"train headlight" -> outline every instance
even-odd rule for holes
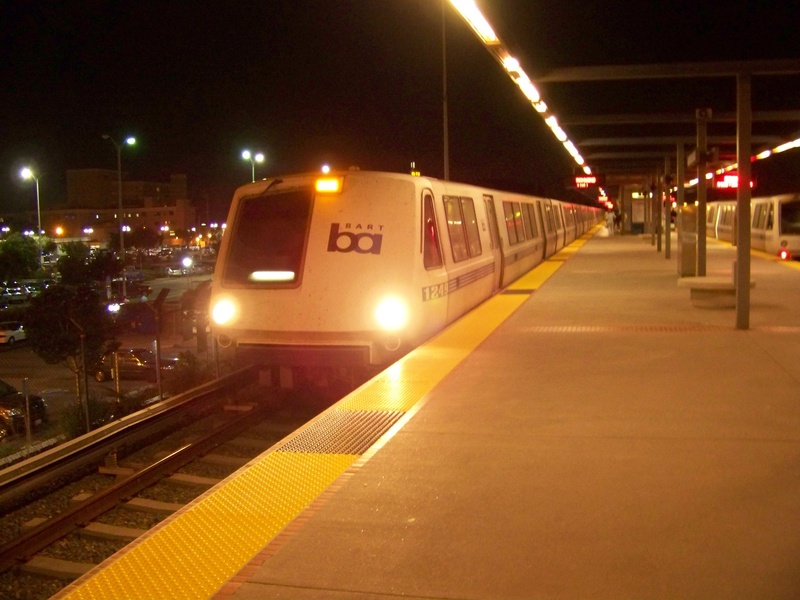
[[[409,316],[408,308],[405,302],[398,298],[394,297],[388,297],[381,301],[378,305],[375,311],[375,317],[378,324],[381,328],[387,331],[396,331],[402,328],[407,324]]]
[[[223,325],[227,324],[232,320],[236,313],[236,309],[233,303],[229,300],[222,299],[215,303],[212,309],[212,318],[215,323],[219,325]]]

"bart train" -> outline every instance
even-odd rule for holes
[[[791,193],[767,197],[751,198],[751,248],[761,250],[787,260],[800,260],[800,194]],[[707,236],[730,242],[734,242],[736,219],[736,200],[711,202],[706,213],[706,228]]]
[[[240,187],[234,194],[211,286],[212,333],[222,347],[235,346],[237,354],[247,360],[304,378],[325,369],[372,368],[387,365],[470,310],[598,223],[603,213],[597,208],[411,175],[353,170],[329,174],[301,174],[267,179]]]

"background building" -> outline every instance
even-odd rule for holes
[[[45,235],[57,241],[83,241],[95,246],[107,246],[112,234],[118,232],[120,226],[119,208],[118,176],[116,170],[100,169],[67,170],[67,195],[63,208],[41,210],[41,220]],[[187,176],[182,174],[171,175],[168,182],[126,181],[123,172],[122,191],[122,224],[131,231],[144,227],[159,233],[165,246],[176,238],[168,232],[179,230],[192,230],[196,225],[196,212],[187,197]],[[37,216],[35,211],[27,211],[22,215],[5,215],[8,221],[36,223]]]

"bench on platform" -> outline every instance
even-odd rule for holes
[[[734,281],[731,277],[716,276],[712,277],[705,277],[685,277],[678,280],[678,286],[689,288],[691,301],[694,306],[702,308],[736,308],[736,289]],[[755,281],[750,280],[750,289],[755,288]]]

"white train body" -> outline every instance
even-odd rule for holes
[[[751,248],[761,250],[785,259],[792,259],[796,260],[800,258],[800,194],[784,194],[768,197],[751,198]],[[709,203],[707,214],[707,236],[734,243],[736,221],[736,200]]]
[[[588,229],[601,218],[597,209],[433,179],[400,174],[352,171],[327,175],[307,174],[270,179],[243,186],[234,194],[211,288],[212,331],[222,346],[236,345],[237,352],[259,364],[298,367],[345,367],[385,365],[445,327]]]

